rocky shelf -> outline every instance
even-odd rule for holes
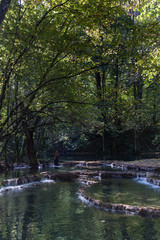
[[[81,198],[83,198],[86,202],[91,203],[96,207],[100,208],[102,210],[106,210],[110,211],[123,213],[128,214],[134,214],[143,216],[160,217],[160,208],[144,207],[133,206],[124,204],[121,204],[105,203],[100,202],[102,201],[96,200],[90,197],[84,193],[84,189],[79,189],[79,194]]]
[[[58,181],[71,181],[86,182],[90,180],[88,179],[97,179],[99,180],[113,177],[120,178],[120,177],[125,178],[126,178],[147,177],[148,181],[153,183],[157,182],[157,186],[159,180],[154,178],[158,176],[156,175],[151,175],[147,173],[142,172],[130,171],[88,171],[90,170],[84,171],[78,170],[76,171],[56,172],[53,173],[49,172],[41,172],[41,173],[37,175],[25,176],[22,177],[5,180],[4,179],[1,183],[2,186],[13,186],[25,184],[32,182],[39,182],[44,179],[46,179]]]
[[[126,170],[133,169],[131,170],[142,171],[160,171],[160,159],[146,159],[142,160],[139,160],[130,162],[122,161],[112,161],[111,165],[114,169],[115,168]]]

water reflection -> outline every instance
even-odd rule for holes
[[[101,200],[102,202],[119,203],[132,205],[137,206],[143,206],[160,207],[160,188],[151,188],[151,187],[137,182],[132,180],[133,179],[114,178],[110,178],[97,184],[92,185],[91,187],[87,189],[88,194],[93,198]]]
[[[80,201],[77,197],[78,184],[74,183],[66,183],[62,183],[42,184],[37,186],[33,186],[20,192],[7,193],[0,197],[0,239],[3,240],[77,240],[126,240],[151,240],[160,239],[160,219],[144,218],[136,216],[127,216],[119,214],[114,214],[99,210],[93,207],[89,207]]]

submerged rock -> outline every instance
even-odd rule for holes
[[[84,189],[79,189],[79,193],[83,198],[91,203],[96,207],[98,207],[102,210],[114,211],[127,214],[134,214],[143,216],[160,217],[160,208],[144,207],[133,206],[124,204],[120,204],[104,203],[100,202],[102,201],[96,200],[88,196],[84,193]]]

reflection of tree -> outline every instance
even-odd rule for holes
[[[32,224],[34,213],[35,199],[35,195],[36,194],[32,193],[26,196],[26,208],[24,213],[24,217],[22,229],[22,239],[32,239],[32,232],[26,230],[28,230],[28,227],[31,222]],[[26,237],[26,233],[27,231],[27,236]]]
[[[2,221],[0,222],[1,234],[0,239],[10,238],[11,237],[10,226],[10,221],[3,221],[3,219],[7,219],[9,214],[8,209],[9,209],[8,202],[3,199],[5,198],[0,199],[2,200],[2,204],[0,204],[1,208],[0,210],[1,214]]]
[[[155,233],[155,237],[156,239],[160,239],[160,219],[157,220],[157,218],[154,222],[154,226],[153,226]]]
[[[49,236],[53,236],[53,235],[58,233],[58,229],[57,224],[62,224],[63,226],[63,221],[66,221],[66,217],[67,215],[67,220],[70,221],[70,212],[71,214],[70,207],[70,195],[72,192],[68,189],[71,188],[69,184],[58,183],[53,186],[48,186],[46,187],[45,185],[41,188],[34,194],[36,195],[35,202],[36,207],[35,211],[35,215],[40,217],[38,218],[39,224],[40,232],[44,233],[44,235]],[[40,210],[41,214],[38,214]],[[58,185],[60,184],[61,186]]]
[[[150,236],[155,236],[156,233],[154,229],[154,223],[155,225],[154,221],[148,222],[149,221],[145,218],[142,224],[141,223],[141,228],[143,231],[141,233],[143,237],[143,239],[148,240],[150,240]],[[156,237],[152,238],[155,239],[155,238]]]
[[[151,219],[138,217],[131,217],[130,219],[129,217],[127,224],[127,228],[129,236],[132,236],[133,234],[133,240],[145,240],[158,239],[160,238],[155,238],[155,235],[156,233],[154,229],[155,222],[157,222],[157,220],[159,225],[159,221],[158,219]]]
[[[13,198],[12,196],[11,199],[9,195],[4,196],[0,198],[0,204],[1,208],[0,210],[1,214],[0,219],[0,230],[1,228],[0,234],[0,238],[1,240],[12,239],[22,239],[22,229],[24,218],[24,214],[26,206],[25,199],[22,194],[21,200],[13,194]]]
[[[121,239],[134,240],[151,240],[160,239],[160,232],[159,228],[160,224],[160,219],[144,218],[137,216],[129,216],[101,211],[93,207],[89,207],[77,199],[76,193],[78,188],[77,184],[73,183],[59,182],[59,183],[39,185],[33,188],[17,193],[10,193],[0,197],[0,240],[30,240],[28,239],[37,240],[53,240],[57,239],[74,240],[88,239],[97,240],[117,240]],[[103,194],[102,188],[99,192]]]

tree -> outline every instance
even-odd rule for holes
[[[0,23],[1,25],[3,21],[7,12],[11,2],[11,0],[1,0],[0,7]]]
[[[43,134],[36,134],[52,127],[59,133],[67,131],[72,128],[73,117],[80,129],[86,126],[87,131],[103,125],[101,133],[109,132],[112,136],[112,145],[116,146],[117,136],[127,129],[138,129],[142,124],[142,117],[147,120],[147,116],[143,107],[144,97],[146,93],[145,88],[147,82],[145,75],[150,79],[149,72],[144,66],[143,58],[152,63],[152,56],[158,63],[158,54],[155,54],[155,48],[158,26],[156,22],[145,23],[142,13],[142,20],[137,16],[129,14],[126,5],[118,1],[84,1],[64,1],[23,1],[25,2],[12,1],[10,7],[2,24],[0,42],[1,46],[1,59],[0,106],[1,116],[0,135],[2,152],[15,142],[17,155],[22,151],[24,142],[29,145],[28,150],[29,161],[32,166],[37,166],[36,151],[39,147],[34,147],[37,137],[42,144]],[[154,122],[158,122],[156,110],[154,110]],[[93,124],[89,124],[90,118],[93,118]],[[25,137],[26,141],[21,141],[21,136]],[[145,5],[138,10],[144,11]],[[155,26],[156,30],[151,31],[151,27]],[[132,13],[136,6],[132,5]],[[97,90],[97,98],[95,93]]]
[[[51,85],[55,87],[54,82],[59,84],[59,82],[69,79],[74,79],[81,74],[93,67],[88,61],[88,66],[84,61],[86,56],[86,47],[89,47],[91,37],[86,33],[86,29],[94,27],[90,21],[91,17],[95,21],[97,14],[106,4],[101,5],[96,1],[94,1],[98,7],[98,11],[93,4],[91,6],[94,11],[90,13],[90,6],[87,0],[82,4],[75,1],[72,2],[66,1],[61,3],[56,2],[47,4],[42,2],[37,5],[26,2],[20,4],[17,2],[13,2],[12,9],[8,14],[3,24],[2,32],[2,36],[7,35],[1,39],[1,43],[4,47],[2,57],[3,68],[1,71],[2,80],[0,101],[1,117],[1,139],[6,139],[6,146],[12,135],[17,134],[24,128],[25,119],[29,111],[36,112],[48,105],[45,99],[45,105],[42,100],[45,96],[44,91],[48,91],[48,89]],[[16,104],[10,102],[11,106],[6,112],[9,93],[14,97],[14,82],[18,82],[18,94],[16,94]],[[107,16],[103,9],[102,21]],[[85,11],[89,13],[85,18]],[[41,100],[37,102],[37,97]],[[9,55],[8,59],[4,56]],[[34,145],[31,143],[30,148]],[[82,47],[78,47],[81,43]],[[83,14],[79,15],[80,11]],[[71,70],[68,72],[68,67]],[[66,99],[64,97],[62,101]],[[21,107],[23,104],[23,110]]]

